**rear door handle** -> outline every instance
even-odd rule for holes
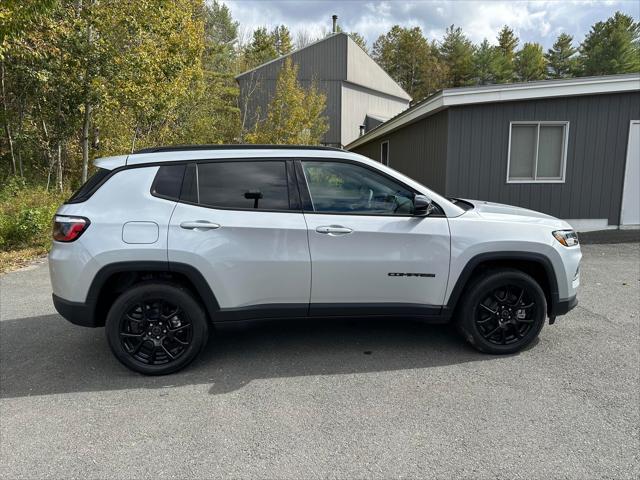
[[[180,227],[184,229],[197,230],[205,230],[216,229],[221,228],[219,224],[206,221],[187,221],[180,223]]]
[[[336,235],[343,235],[348,234],[353,232],[353,230],[349,228],[343,226],[337,225],[331,225],[329,226],[320,226],[316,228],[316,232],[323,234]]]

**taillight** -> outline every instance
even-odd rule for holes
[[[87,229],[90,224],[89,219],[83,217],[56,215],[53,222],[53,240],[61,242],[71,242],[80,237],[83,232]]]

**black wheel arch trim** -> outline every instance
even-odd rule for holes
[[[458,278],[450,296],[447,302],[446,309],[450,311],[454,311],[457,304],[475,269],[481,264],[493,261],[525,261],[534,262],[542,266],[545,272],[549,286],[550,302],[548,309],[549,314],[556,312],[560,303],[558,288],[558,279],[554,268],[548,257],[540,253],[521,251],[509,251],[507,252],[488,252],[479,254],[471,258],[466,264]]]
[[[101,292],[108,279],[115,274],[130,272],[141,272],[145,273],[160,272],[175,273],[183,275],[191,282],[204,306],[209,318],[213,318],[214,314],[219,310],[219,305],[214,294],[200,271],[196,268],[188,264],[163,261],[125,261],[107,265],[101,268],[94,277],[88,292],[85,303],[75,305],[84,305],[84,314],[92,319],[81,323],[71,322],[77,324],[93,326],[104,326],[104,322],[98,322],[96,309]]]

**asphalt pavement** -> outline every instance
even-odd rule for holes
[[[451,328],[398,320],[304,321],[271,323],[214,334],[204,354],[183,372],[165,377],[145,377],[128,371],[110,354],[103,330],[76,327],[63,320],[53,309],[46,261],[0,277],[0,478],[376,478],[640,478],[640,246],[637,242],[612,245],[585,245],[579,307],[544,329],[537,343],[518,355],[499,357],[481,354],[468,347]]]

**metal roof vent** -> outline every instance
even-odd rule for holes
[[[334,14],[333,16],[332,14],[332,19],[333,23],[332,28],[332,33],[337,33],[337,22],[338,16]]]

